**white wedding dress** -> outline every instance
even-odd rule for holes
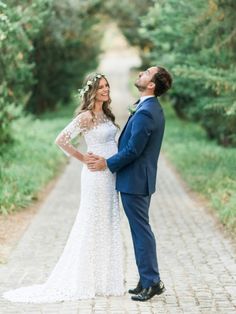
[[[124,294],[123,266],[122,249],[122,242],[120,230],[120,215],[119,210],[118,195],[115,189],[115,175],[111,173],[107,168],[105,171],[91,172],[85,164],[82,169],[81,178],[81,194],[80,207],[75,221],[62,254],[50,275],[45,283],[20,288],[3,293],[3,297],[14,302],[40,303],[86,299],[93,298],[97,295],[106,296],[118,296]],[[69,142],[80,133],[84,136],[87,146],[87,150],[106,158],[110,157],[117,152],[117,145],[115,139],[117,128],[104,114],[97,115],[95,119],[91,119],[91,114],[87,111],[77,116],[57,137],[57,143],[63,151],[66,147],[73,145]]]

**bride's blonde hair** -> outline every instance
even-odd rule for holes
[[[82,99],[80,106],[75,110],[75,114],[76,116],[83,112],[88,111],[88,109],[91,113],[93,118],[95,118],[95,116],[93,110],[95,107],[96,98],[96,93],[99,87],[100,80],[103,78],[105,79],[109,87],[110,87],[109,83],[107,79],[104,74],[96,73],[91,73],[85,78],[83,86],[84,86],[79,92]],[[109,99],[103,103],[102,108],[104,113],[107,117],[109,119],[117,126],[118,126],[115,122],[115,117],[111,110],[110,106],[111,100],[110,96],[109,94]]]

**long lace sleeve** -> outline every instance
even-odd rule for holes
[[[71,148],[76,150],[76,148],[71,144],[71,140],[73,139],[80,134],[84,132],[88,129],[91,119],[90,114],[86,112],[80,114],[76,117],[60,132],[55,141],[55,145],[56,143],[62,151],[68,156],[72,155],[67,151],[71,151]]]

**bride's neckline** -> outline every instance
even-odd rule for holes
[[[100,111],[92,111],[92,112],[95,116],[104,115],[105,115],[104,111],[102,110]]]
[[[103,111],[99,111],[95,112],[97,111],[92,111],[93,117],[97,120],[101,120],[99,119],[105,120],[103,119],[107,120],[108,118],[104,112]]]
[[[102,111],[93,111],[91,112],[92,114],[92,120],[95,125],[101,124],[109,121],[109,119],[106,114]]]

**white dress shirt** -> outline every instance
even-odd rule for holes
[[[137,111],[142,105],[143,101],[149,98],[154,97],[156,96],[153,95],[150,95],[146,96],[141,96],[139,102],[138,103],[135,111]]]

